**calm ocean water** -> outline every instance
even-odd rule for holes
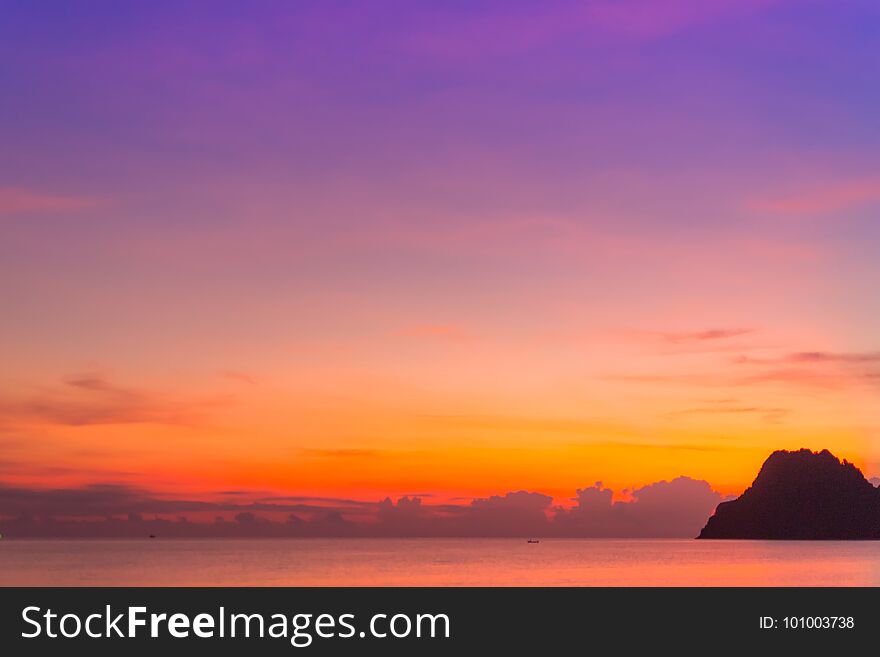
[[[880,586],[880,542],[780,542],[746,541],[546,539],[535,545],[516,539],[408,539],[132,540],[4,540],[0,541],[0,585],[246,585],[289,586],[308,585],[404,586],[427,585],[625,586],[758,585],[783,586]]]

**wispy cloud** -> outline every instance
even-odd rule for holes
[[[796,364],[823,364],[830,363],[853,364],[867,364],[880,363],[880,352],[841,352],[819,351],[802,351],[789,353],[778,357],[764,358],[756,358],[748,356],[742,356],[733,360],[738,364],[764,364],[773,363]]]
[[[675,384],[698,388],[728,388],[749,387],[762,384],[778,384],[804,388],[839,389],[853,385],[854,380],[836,373],[805,367],[778,367],[765,369],[746,374],[729,371],[701,372],[690,374],[639,373],[602,375],[602,380],[622,383],[651,385],[656,384]]]
[[[623,423],[614,423],[606,420],[531,416],[519,415],[473,415],[451,414],[420,414],[419,418],[427,419],[442,426],[475,429],[488,429],[506,433],[525,430],[536,433],[545,434],[594,435],[598,434],[609,435],[629,435],[632,431]]]
[[[0,187],[0,215],[9,214],[19,214],[53,212],[70,212],[86,210],[96,207],[102,203],[99,199],[87,197],[79,197],[47,194],[21,188]]]
[[[715,328],[688,332],[668,332],[659,334],[663,339],[674,344],[685,344],[724,340],[754,333],[756,329],[746,328]]]
[[[594,441],[587,444],[582,444],[572,445],[572,447],[592,447],[602,446],[627,449],[642,450],[679,451],[713,452],[732,449],[736,449],[736,447],[711,444],[683,443],[673,442],[617,441]]]
[[[585,46],[610,40],[643,41],[663,37],[697,25],[739,14],[747,14],[772,4],[774,0],[718,0],[710,3],[691,0],[675,0],[659,3],[648,0],[635,0],[625,3],[608,0],[590,2],[564,2],[531,5],[526,9],[517,9],[515,5],[503,4],[495,11],[486,11],[467,21],[458,19],[447,25],[441,16],[435,16],[433,29],[414,35],[409,42],[411,47],[419,52],[446,57],[461,57],[479,54],[493,56],[516,54],[568,39],[580,39]]]
[[[695,350],[700,351],[724,351],[738,348],[743,350],[743,343],[736,338],[753,335],[758,331],[755,327],[713,327],[688,330],[659,330],[637,329],[620,329],[612,332],[627,341],[668,348],[672,354],[683,352],[689,353]]]
[[[385,453],[381,450],[369,449],[347,448],[332,449],[322,448],[303,448],[298,451],[304,456],[315,458],[373,458],[381,456]]]
[[[743,376],[742,380],[747,383],[762,383],[766,382],[789,383],[831,389],[873,384],[880,380],[880,352],[873,351],[855,352],[811,351],[788,352],[777,356],[753,357],[745,354],[732,360],[733,364],[754,367],[754,373]]]
[[[720,404],[706,406],[689,408],[674,412],[673,415],[701,415],[705,414],[712,415],[756,415],[761,417],[765,421],[771,423],[779,423],[787,415],[791,412],[790,409],[775,407],[753,406],[740,406],[734,405]]]
[[[464,341],[470,338],[470,334],[461,326],[454,324],[417,324],[405,328],[398,333],[405,337],[458,342]]]
[[[735,353],[723,361],[713,363],[711,369],[695,369],[685,372],[668,371],[664,368],[654,372],[610,372],[601,376],[603,380],[625,384],[664,385],[674,384],[700,388],[748,387],[762,384],[785,385],[805,388],[836,389],[871,384],[880,379],[880,351],[856,351],[806,350],[774,353],[768,347],[738,342],[735,338],[753,333],[755,329],[713,329],[704,331],[636,333],[648,340],[662,341],[675,345],[675,349],[660,353],[673,356],[700,353],[714,354]],[[746,405],[733,405],[742,412],[765,413],[770,421],[779,421],[784,414],[782,410]],[[707,406],[703,412],[695,408],[692,412],[721,413],[726,412],[721,407]],[[691,349],[688,345],[710,345],[705,349]],[[752,355],[748,350],[752,350],[759,355]]]
[[[222,370],[218,373],[220,377],[228,380],[255,386],[259,384],[257,378],[245,372],[234,370]]]
[[[875,176],[836,183],[782,196],[756,199],[747,203],[748,209],[757,212],[784,215],[818,215],[838,212],[880,200],[880,177]]]
[[[61,384],[42,388],[35,394],[21,398],[10,398],[0,399],[0,408],[9,421],[35,421],[61,425],[78,426],[113,424],[154,424],[187,425],[196,424],[208,410],[230,404],[233,400],[229,396],[198,399],[184,399],[168,395],[120,385],[96,373],[85,373],[66,378]]]

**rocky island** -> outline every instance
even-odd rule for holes
[[[703,539],[841,540],[864,539],[880,539],[880,493],[852,463],[840,460],[827,450],[818,452],[802,449],[798,451],[776,451],[768,457],[751,486],[738,499],[720,503],[697,538]]]

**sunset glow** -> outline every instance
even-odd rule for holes
[[[356,503],[411,497],[438,509],[517,491],[543,493],[564,509],[596,481],[624,502],[638,489],[682,476],[707,482],[721,497],[741,493],[773,449],[825,448],[878,476],[880,317],[877,308],[880,172],[876,34],[863,27],[878,11],[872,3],[642,1],[599,2],[371,3],[350,7],[322,2],[259,4],[243,15],[234,3],[90,3],[66,13],[28,2],[5,7],[0,32],[0,485],[25,490],[122,487],[163,499],[214,502],[298,498],[356,517]],[[200,518],[198,508],[154,514]]]

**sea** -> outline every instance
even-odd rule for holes
[[[521,539],[262,539],[22,540],[0,539],[0,586],[521,586],[880,586],[880,542],[709,541],[664,539],[542,539],[537,544]]]

